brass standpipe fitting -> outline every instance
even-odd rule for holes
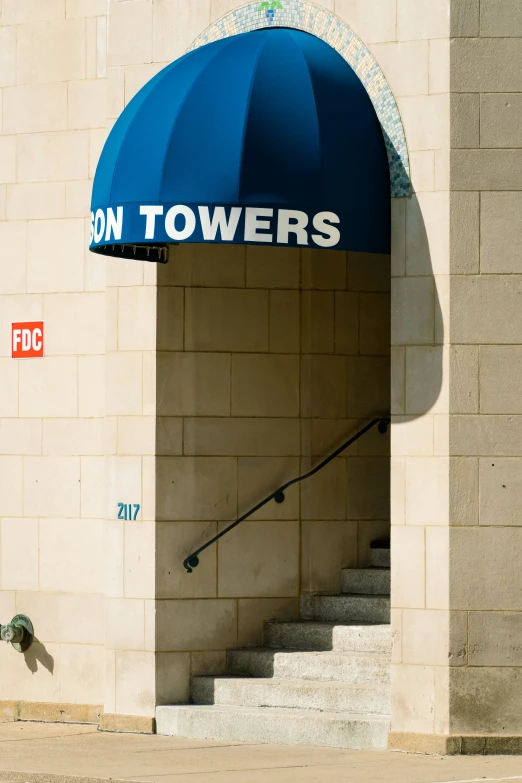
[[[11,643],[15,650],[22,653],[29,649],[33,642],[34,638],[34,630],[33,625],[27,616],[21,614],[14,617],[10,624],[4,626],[0,624],[0,640]]]

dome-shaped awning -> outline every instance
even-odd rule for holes
[[[179,242],[213,242],[316,247],[382,253],[390,251],[390,190],[388,161],[381,127],[365,89],[347,62],[325,42],[305,32],[282,28],[255,31],[217,41],[190,52],[161,71],[132,100],[117,121],[105,145],[96,171],[92,200],[92,250],[99,253],[164,261],[166,245]]]

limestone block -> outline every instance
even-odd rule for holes
[[[99,519],[104,517],[106,509],[105,494],[105,457],[81,457],[81,517],[89,519]]]
[[[389,459],[385,457],[366,457],[362,458],[348,458],[347,463],[347,518],[352,519],[389,519],[390,511],[390,478]]]
[[[210,25],[210,0],[200,0],[196,3],[188,3],[181,0],[165,0],[164,2],[155,4],[153,11],[153,61],[171,61],[183,55],[197,36]]]
[[[446,411],[448,407],[447,402],[448,383],[443,384],[443,372],[446,377],[447,353],[442,346],[407,346],[406,351],[405,378],[405,410],[407,414],[421,414],[431,410],[435,412],[440,411]]]
[[[302,260],[301,265],[302,289],[325,290],[346,290],[347,254],[343,251],[336,251],[317,249],[309,249],[303,248],[301,255]]]
[[[452,0],[450,24],[450,37],[478,37],[480,34],[480,0]]]
[[[449,146],[450,136],[450,104],[449,95],[443,94],[432,94],[398,98],[398,105],[400,110],[409,147],[412,151],[445,149]]]
[[[346,520],[346,484],[347,468],[345,459],[336,459],[330,463],[319,472],[301,484],[301,520]],[[301,462],[301,470],[302,474],[312,469],[318,461],[303,458]]]
[[[301,418],[301,455],[309,457],[325,457],[348,440],[350,436],[355,434],[359,427],[359,421],[355,419],[323,419],[317,418],[307,419]],[[359,453],[360,441],[355,443],[343,452],[341,458],[349,456],[355,456]]]
[[[105,663],[105,652],[102,647],[90,645],[61,645],[60,650],[60,697],[66,703],[95,704],[103,704],[104,667]]]
[[[390,538],[390,524],[389,520],[365,520],[358,522],[358,545],[357,549],[358,565],[359,568],[367,568],[372,565],[371,558],[371,551],[370,546],[371,542],[377,539]]]
[[[104,419],[64,419],[54,418],[43,421],[43,433],[42,454],[54,456],[95,455],[101,456],[104,452]]]
[[[424,528],[412,525],[391,526],[391,547],[393,554],[391,562],[392,570],[392,607],[397,608],[425,608],[425,537]]]
[[[43,21],[60,20],[65,18],[65,0],[4,0],[2,8],[2,23],[5,25],[18,25]]]
[[[192,672],[191,665],[192,655],[188,653],[157,653],[155,657],[156,669],[156,705],[166,705],[188,703],[189,695],[190,677]]]
[[[0,257],[0,294],[8,294],[26,293],[26,243],[27,231],[25,222],[0,222],[0,244],[2,248],[2,253]]]
[[[107,110],[106,102],[107,89],[105,80],[99,79],[92,79],[79,81],[69,81],[67,87],[67,127],[71,129],[104,128],[106,124]]]
[[[410,153],[411,179],[415,193],[428,192],[435,190],[435,152],[431,151],[421,151]]]
[[[39,589],[48,592],[98,593],[103,582],[103,520],[44,519],[40,521],[39,542]],[[65,550],[67,557],[62,556]]]
[[[481,38],[464,38],[455,40],[452,44],[452,90],[456,92],[497,92],[515,93],[521,91],[522,79],[522,74],[517,66],[522,50],[522,39],[515,37],[496,38],[488,37]]]
[[[391,414],[403,414],[405,411],[405,370],[406,348],[402,346],[391,346]]]
[[[159,284],[163,286],[207,287],[240,288],[245,286],[245,254],[253,249],[238,245],[209,245],[189,243],[171,247],[168,264],[159,268]],[[254,248],[265,252],[263,259],[267,257],[266,251],[272,248]],[[257,285],[253,287],[270,287],[263,285]]]
[[[38,519],[24,518],[11,519],[4,517],[1,523],[1,564],[2,590],[39,590]],[[7,492],[9,494],[13,491],[14,487],[3,486],[2,495]],[[2,458],[2,485],[5,466],[5,458]]]
[[[0,220],[6,220],[6,208],[7,186],[5,185],[0,185]]]
[[[347,396],[346,375],[346,361],[344,357],[336,356],[310,355],[301,357],[301,415],[308,417],[313,416],[333,418],[341,418],[346,416],[346,400]]]
[[[480,97],[481,147],[492,148],[520,148],[522,144],[522,133],[521,129],[522,113],[522,96],[515,94],[485,94]]]
[[[118,503],[142,504],[142,458],[134,456],[135,457],[108,457],[106,465],[107,505],[106,514],[108,519],[116,519],[118,512]],[[139,518],[143,518],[142,511]]]
[[[380,355],[389,356],[390,350],[390,297],[388,293],[361,293],[359,300],[359,353],[376,356]]]
[[[390,255],[363,253],[355,253],[349,252],[347,264],[347,287],[349,291],[390,291]],[[398,211],[404,216],[404,201],[399,199],[392,199],[392,216]],[[341,293],[335,296],[342,296]]]
[[[522,270],[522,230],[517,219],[522,207],[522,193],[514,192],[482,193],[480,214],[481,220],[480,245],[481,255],[481,272],[495,274],[520,274]]]
[[[156,676],[155,656],[154,652],[122,651],[117,650],[116,655],[116,698],[115,702],[117,713],[124,715],[141,716],[154,716],[155,708]],[[124,3],[120,5],[135,5]]]
[[[434,310],[433,306],[434,294],[434,286],[433,279],[429,277],[411,277],[392,279],[392,307],[391,340],[393,345],[408,344],[432,344],[434,339]]]
[[[469,617],[469,663],[473,666],[493,666],[497,667],[520,666],[522,659],[522,614],[506,612],[470,612]]]
[[[104,416],[105,408],[105,356],[80,356],[78,362],[79,407],[79,415],[82,417],[100,417]]]
[[[156,598],[161,599],[212,598],[216,597],[217,585],[216,576],[217,552],[215,547],[210,548],[201,556],[196,579],[192,579],[182,566],[183,560],[192,552],[212,538],[217,532],[217,523],[210,521],[203,522],[192,521],[188,522],[156,522],[156,561],[155,565],[156,575]]]
[[[421,525],[447,525],[449,521],[449,459],[445,457],[412,457],[406,459],[406,524]]]
[[[229,597],[260,597],[299,596],[299,544],[300,534],[298,521],[263,521],[247,520],[218,542],[218,596],[222,598]]]
[[[397,456],[428,456],[434,453],[433,419],[433,415],[424,415],[415,418],[404,416],[394,416],[392,424],[391,437],[391,454]]]
[[[233,647],[237,644],[237,601],[230,599],[196,599],[192,600],[165,600],[157,601],[156,608],[157,651],[167,650],[171,651],[180,650],[221,650]]]
[[[152,4],[144,0],[137,0],[137,2],[127,3],[111,3],[108,12],[108,28],[109,32],[108,53],[108,65],[112,66],[148,63],[152,62],[152,25],[153,11]],[[169,58],[160,58],[164,60]]]
[[[70,292],[83,290],[83,250],[84,230],[83,221],[79,219],[72,220],[29,221],[27,236],[27,289],[29,293],[44,292]]]
[[[55,593],[41,592],[24,592],[22,606],[23,612],[29,616],[38,630],[38,638],[42,643],[55,642],[88,644],[100,641],[100,621],[103,616],[103,608],[104,600],[102,595]]]
[[[264,247],[246,246],[246,287],[261,288],[271,288],[294,289],[299,288],[300,280],[300,248]]]
[[[393,93],[397,97],[412,95],[421,95],[429,93],[429,44],[427,40],[410,40],[397,43],[374,44],[369,47],[383,71]]]
[[[158,416],[195,416],[230,415],[231,366],[231,356],[226,354],[198,353],[166,353],[157,354],[158,392]]]
[[[386,416],[390,408],[390,361],[388,357],[359,356],[348,357],[347,364],[347,412],[349,416],[368,419],[377,416]],[[314,415],[322,415],[314,410]],[[332,416],[331,412],[326,414]]]
[[[493,275],[471,276],[454,277],[452,282],[451,317],[452,341],[459,343],[507,344],[522,343],[522,321],[519,316],[520,310],[520,297],[522,290],[522,275]]]
[[[24,419],[20,418],[12,419],[4,419],[0,423],[0,453],[6,455],[37,455],[41,454],[42,432],[42,422],[37,419]]]
[[[124,524],[124,593],[126,598],[140,598],[151,599],[155,597],[155,549],[156,545],[155,528],[155,522],[135,522],[131,521]]]
[[[183,420],[178,418],[156,417],[156,454],[166,456],[176,456],[183,454]]]
[[[299,353],[300,347],[300,296],[297,291],[287,290],[270,291],[270,351],[274,353]]]
[[[212,22],[220,18],[231,11],[241,6],[242,4],[241,0],[211,0],[211,20]],[[326,0],[322,5],[328,8],[333,11],[333,0]]]
[[[423,733],[432,733],[434,729],[435,683],[435,666],[408,665],[402,664],[391,664],[392,720],[392,730]]]
[[[21,699],[34,700],[41,700],[41,702],[58,702],[60,697],[60,686],[59,679],[53,671],[55,663],[60,661],[60,646],[54,643],[44,645],[37,642],[34,647],[32,653],[35,661],[42,660],[44,665],[38,665],[38,679],[36,679],[26,663],[25,656],[21,655],[13,661],[13,651],[10,645],[2,644],[0,651],[0,661],[3,671],[9,671],[9,677],[4,677],[3,688],[3,699],[11,700],[16,703]]]
[[[131,456],[134,455],[154,455],[156,452],[156,419],[152,416],[147,416],[139,417],[134,416],[130,417],[118,417],[118,454]]]
[[[522,36],[522,9],[517,0],[482,0],[480,11],[480,33],[482,37],[514,38]]]
[[[480,146],[480,95],[473,93],[452,93],[450,97],[450,125],[451,145],[453,149],[458,148],[476,148]]]
[[[522,372],[520,368],[520,362],[522,358],[522,347],[515,345],[504,346],[480,346],[480,369],[479,373],[480,387],[480,413],[522,413],[521,391],[522,387]]]
[[[108,353],[106,357],[106,414],[111,415],[141,415],[142,411],[142,354],[138,352],[121,352],[119,353]]]
[[[65,183],[29,183],[27,184],[9,185],[7,191],[7,215],[10,220],[27,220],[61,218],[65,217]]]
[[[450,43],[449,38],[445,37],[440,39],[434,39],[430,40],[429,45],[430,49],[429,54],[429,93],[450,93]]]
[[[450,459],[449,487],[450,521],[452,525],[478,525],[479,517],[479,460],[473,458],[459,457]]]
[[[117,118],[123,110],[125,106],[125,70],[123,66],[111,67],[107,68],[107,118],[113,120]]]
[[[469,192],[452,192],[450,196],[450,267],[452,274],[475,274],[479,272],[480,216],[479,193]]]
[[[0,29],[0,87],[7,87],[16,83],[16,28],[5,26]]]
[[[457,456],[477,455],[482,456],[520,456],[522,452],[522,417],[501,415],[475,416],[455,416],[451,417],[450,438],[450,444],[451,454]]]
[[[78,387],[77,378],[77,359],[73,357],[49,357],[43,361],[31,361],[20,363],[19,371],[20,387],[19,408],[21,416],[34,417],[74,417],[78,415],[77,402]]]
[[[97,78],[101,78],[105,79],[107,75],[107,16],[103,16],[96,19],[96,74]]]
[[[105,521],[104,534],[104,559],[105,571],[104,588],[103,592],[105,596],[118,597],[123,597],[124,587],[124,578],[123,574],[124,566],[124,522],[116,519],[116,514],[109,514]],[[106,516],[106,506],[103,514]]]
[[[3,105],[4,115],[3,130],[4,134],[35,133],[49,131],[61,131],[67,129],[67,85],[63,82],[53,82],[55,83],[11,87],[3,90]]]
[[[473,610],[520,610],[522,603],[522,586],[517,558],[512,557],[522,543],[522,527],[484,527],[476,526],[472,528],[451,528],[450,571],[452,604],[455,608]]]
[[[403,663],[419,665],[450,666],[461,666],[466,664],[467,642],[467,616],[465,612],[451,612],[443,610],[421,610],[403,609],[402,614],[402,637]]]
[[[406,273],[405,269],[406,261],[406,203],[404,199],[391,199],[391,260],[390,270],[391,276],[404,276]]]
[[[127,105],[143,86],[149,82],[154,76],[162,70],[166,63],[148,63],[144,65],[127,65],[124,70],[125,76],[125,104]]]
[[[151,287],[138,286],[124,288],[119,292],[118,303],[118,347],[120,351],[139,350],[154,350],[156,346],[156,290]]]
[[[103,354],[105,349],[104,318],[105,301],[104,294],[95,292],[83,294],[48,294],[44,296],[45,319],[45,345],[46,355],[97,354]]]
[[[107,266],[107,287],[141,286],[144,282],[144,270],[145,264],[141,263],[137,263],[131,259],[123,259],[111,258]]]
[[[470,666],[455,668],[450,673],[450,712],[452,723],[452,731],[472,734],[473,733],[516,734],[520,729],[520,702],[522,695],[518,668],[484,667]]]
[[[0,376],[2,380],[0,387],[0,409],[4,417],[18,417],[18,368],[17,363],[7,358],[2,358],[0,361]]]
[[[66,0],[66,18],[73,18],[82,17],[103,16],[107,14],[107,0]]]
[[[156,344],[151,347],[159,351],[183,350],[184,304],[184,294],[182,288],[160,288],[152,290],[157,290],[157,303]],[[149,319],[154,324],[155,319],[149,313]],[[120,293],[120,304],[122,302]]]
[[[109,649],[120,650],[144,650],[144,600],[121,598],[105,598],[105,644]]]
[[[185,346],[186,350],[231,351],[267,351],[269,347],[269,331],[268,327],[269,301],[268,291],[194,288],[186,290],[185,301]]]
[[[517,526],[522,525],[522,520],[520,512],[520,500],[522,489],[522,482],[520,476],[520,458],[481,458],[479,462],[480,490],[480,524],[490,526]]]
[[[102,129],[91,129],[89,132],[89,177],[94,178],[100,156],[108,135],[109,130],[104,128]]]
[[[17,79],[19,84],[37,84],[80,79],[85,78],[86,59],[85,28],[83,20],[65,20],[23,24],[17,31]]]
[[[96,18],[87,18],[85,22],[86,54],[86,68],[85,75],[86,79],[93,79],[96,77],[97,65],[97,22]]]
[[[371,43],[397,41],[396,26],[396,3],[389,0],[383,0],[370,4],[364,0],[334,0],[335,13],[354,30],[359,37],[367,44]]]
[[[291,598],[255,599],[239,599],[238,604],[238,645],[243,646],[261,646],[263,642],[263,630],[264,622],[271,620],[289,620],[296,619],[299,614],[298,600]]]
[[[202,418],[187,418],[184,422],[184,453],[190,455],[268,456],[295,456],[300,454],[300,424],[298,419],[279,419],[215,418],[206,417]]]
[[[453,150],[451,158],[451,188],[458,190],[472,190],[501,191],[518,190],[522,173],[522,152],[518,150]]]
[[[394,525],[401,525],[406,523],[406,465],[405,458],[401,457],[392,457],[390,461],[390,503],[391,523]]]
[[[164,520],[231,520],[237,516],[237,461],[229,457],[162,457],[157,459],[157,518]]]
[[[335,352],[340,354],[349,355],[354,355],[358,353],[359,347],[359,294],[352,292],[335,292]]]
[[[70,217],[90,217],[90,202],[92,190],[92,182],[88,180],[76,182],[69,182],[65,183],[65,216]]]
[[[397,7],[397,40],[407,40],[448,38],[450,29],[450,0],[436,0],[432,2],[428,0],[399,0]]]
[[[406,265],[406,273],[411,276],[430,275],[443,275],[449,273],[449,236],[450,202],[449,193],[443,192],[434,193],[420,193],[408,201],[406,208],[406,234],[407,242]]]
[[[357,567],[357,523],[350,521],[302,521],[301,561],[301,591],[306,592],[326,591],[335,592],[341,592],[341,568]]]
[[[80,461],[78,457],[49,456],[45,457],[24,457],[23,482],[24,514],[31,516],[64,518],[79,517],[80,513]]]
[[[232,377],[231,381],[232,407],[232,416],[246,416],[255,417],[259,416],[280,417],[299,415],[299,360],[298,356],[255,354],[234,354],[232,358]]]
[[[243,457],[238,459],[238,493],[239,513],[242,514],[272,493],[280,486],[299,475],[299,461],[297,457],[292,458],[270,457]],[[299,515],[299,488],[294,485],[285,492],[285,501],[279,505],[273,500],[253,515],[251,519],[274,520],[297,519]]]
[[[302,351],[309,353],[332,353],[334,349],[334,293],[323,291],[306,291],[301,294],[301,339]]]

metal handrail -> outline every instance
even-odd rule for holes
[[[347,448],[369,431],[376,426],[378,426],[378,431],[382,434],[386,433],[390,422],[389,418],[382,417],[374,419],[367,425],[342,445],[328,457],[314,468],[305,474],[294,479],[284,484],[252,508],[238,519],[199,548],[185,558],[183,565],[188,573],[192,573],[194,568],[199,565],[199,555],[210,546],[273,499],[276,503],[280,504],[284,502],[285,498],[285,492],[288,488],[309,478],[318,472],[328,464]]]

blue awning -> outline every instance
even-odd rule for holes
[[[230,37],[196,49],[166,67],[133,98],[116,123],[100,156],[93,187],[91,251],[154,260],[164,260],[166,245],[179,242],[207,242],[316,247],[380,253],[390,252],[390,189],[388,161],[381,127],[364,87],[346,61],[325,42],[303,31],[274,27]]]

